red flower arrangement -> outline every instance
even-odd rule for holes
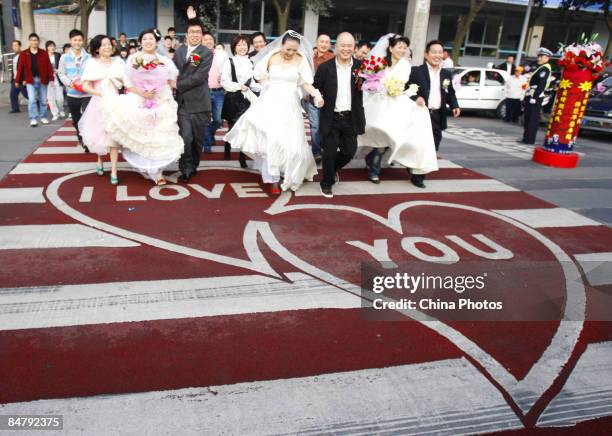
[[[380,92],[382,89],[382,84],[381,82],[383,70],[387,67],[387,63],[384,58],[372,56],[370,58],[363,61],[359,69],[358,77],[365,79],[365,91]],[[357,85],[360,85],[359,81]]]
[[[360,73],[367,74],[374,74],[385,69],[387,67],[387,63],[385,59],[380,57],[370,56],[370,58],[363,61],[359,69]]]
[[[559,66],[569,71],[586,70],[591,71],[594,75],[596,79],[598,76],[609,63],[603,57],[601,46],[593,41],[598,35],[594,35],[589,41],[583,34],[580,42],[571,44],[561,49],[564,56],[557,62]]]

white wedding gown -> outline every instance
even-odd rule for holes
[[[276,52],[272,52],[255,66],[254,76],[257,81],[268,79],[261,95],[239,119],[234,126],[225,136],[225,140],[255,160],[255,168],[261,171],[265,183],[269,183],[277,180],[282,175],[284,179],[281,185],[281,189],[296,191],[305,180],[311,180],[317,173],[317,167],[305,134],[299,90],[304,83],[313,84],[313,74],[304,56],[299,66],[286,66],[275,64],[268,67],[269,58]]]
[[[384,88],[380,93],[371,93],[364,91],[363,96],[366,123],[365,134],[358,136],[358,143],[359,147],[385,148],[390,146],[391,151],[388,160],[412,169],[414,174],[425,174],[438,170],[437,156],[435,148],[429,111],[426,107],[419,107],[406,92],[396,97],[389,96]],[[404,82],[408,82],[412,65],[405,59],[401,59],[398,63],[386,69],[383,82],[389,78],[396,78]]]

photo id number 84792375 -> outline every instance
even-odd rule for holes
[[[63,430],[63,415],[0,415],[0,430],[22,430],[26,429],[39,430]]]

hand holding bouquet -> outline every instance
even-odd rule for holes
[[[417,84],[413,83],[414,84],[410,84],[408,88],[405,92],[409,97],[413,97],[413,96],[417,95],[419,87]]]

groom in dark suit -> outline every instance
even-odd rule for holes
[[[201,146],[208,124],[211,119],[211,106],[210,91],[208,85],[208,76],[213,60],[213,52],[202,45],[203,29],[202,23],[196,18],[188,21],[187,30],[187,43],[178,47],[175,53],[174,61],[179,71],[177,84],[178,120],[180,134],[185,144],[184,152],[179,161],[179,167],[182,174],[180,179],[186,183],[197,171],[200,161]]]
[[[417,67],[412,68],[409,80],[406,86],[406,90],[412,84],[416,84],[418,88],[417,93],[413,98],[419,106],[427,106],[430,113],[436,152],[442,139],[442,131],[447,128],[447,121],[446,106],[450,106],[454,117],[460,116],[460,110],[453,86],[451,72],[442,68],[443,53],[444,49],[441,41],[433,40],[426,44],[425,63]],[[411,183],[420,188],[425,188],[424,180],[426,175],[411,173]]]
[[[314,85],[322,94],[325,104],[320,110],[320,121],[319,128],[321,144],[323,151],[322,161],[323,169],[323,178],[320,183],[323,196],[333,198],[332,186],[339,181],[338,171],[351,161],[357,149],[357,135],[363,134],[365,130],[365,117],[363,105],[363,96],[357,74],[362,62],[353,58],[355,39],[350,33],[345,32],[338,35],[336,46],[336,57],[320,65],[314,79]]]

